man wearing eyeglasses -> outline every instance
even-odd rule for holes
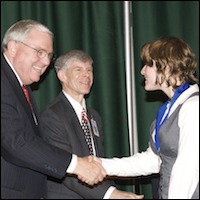
[[[49,66],[53,57],[53,35],[49,29],[38,22],[31,20],[21,20],[10,27],[6,32],[2,42],[2,47],[3,51],[1,55],[1,199],[40,199],[46,198],[46,181],[47,175],[60,179],[64,177],[66,173],[75,174],[91,186],[99,181],[102,181],[105,176],[105,172],[101,165],[88,159],[87,157],[80,157],[46,143],[41,137],[41,126],[35,102],[29,85],[40,80],[41,76]],[[25,94],[21,87],[25,85],[28,89]]]

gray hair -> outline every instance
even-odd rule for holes
[[[87,61],[91,62],[92,65],[93,61],[93,60],[90,55],[89,55],[83,51],[81,50],[73,50],[69,51],[65,53],[58,58],[57,59],[55,62],[55,69],[57,73],[60,70],[65,68],[65,69],[69,67],[69,63],[74,60],[84,62],[89,62]]]
[[[27,20],[21,20],[12,25],[6,32],[3,39],[2,44],[2,48],[3,50],[7,49],[7,45],[9,41],[13,40],[14,41],[22,42],[27,38],[28,38],[30,30],[34,29],[33,28],[38,30],[49,34],[52,38],[53,40],[53,33],[44,25],[39,22],[29,19]]]

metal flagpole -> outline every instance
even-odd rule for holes
[[[132,18],[133,20],[132,11],[132,2],[130,1],[124,1],[124,17],[125,45],[125,51],[126,71],[126,76],[127,96],[128,116],[129,139],[130,147],[130,155],[132,155],[138,152],[138,137],[137,126],[136,105],[136,100],[135,95],[136,97],[135,86],[135,81],[134,62],[134,58],[133,37],[133,33]],[[133,187],[133,191],[135,192],[139,192],[139,186],[136,178],[134,186]]]
[[[124,1],[124,14],[125,34],[125,50],[126,70],[126,75],[127,95],[128,115],[129,136],[130,144],[130,154],[132,155],[137,152],[138,152],[138,139],[137,126],[136,105],[136,100],[135,95],[136,97],[135,86],[135,81],[134,62],[134,58],[133,37],[133,33],[132,18],[133,20],[132,11],[132,2],[130,1]]]

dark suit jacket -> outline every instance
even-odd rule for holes
[[[41,137],[40,119],[38,125],[36,125],[33,119],[31,110],[20,85],[16,77],[11,68],[10,68],[3,55],[1,55],[1,198],[6,199],[34,199],[45,198],[46,192],[46,181],[47,175],[56,177],[57,178],[62,178],[65,174],[66,169],[71,161],[71,154],[65,151],[55,147],[44,141]],[[29,90],[35,114],[37,115],[37,112],[30,88]]]
[[[41,114],[42,119],[45,126],[43,131],[45,140],[54,145],[65,150],[78,155],[79,156],[85,156],[89,155],[89,150],[84,137],[84,134],[77,116],[72,106],[68,100],[62,92],[61,92],[54,101],[54,102],[47,106]],[[54,180],[54,182],[50,180],[48,182],[48,198],[67,199],[102,199],[107,190],[110,186],[115,184],[112,182],[107,180],[93,187],[90,187],[82,183],[75,178],[74,177],[66,176],[66,178],[61,182]],[[95,143],[96,151],[97,156],[103,156],[103,141],[102,124],[101,119],[98,113],[92,109],[88,109],[88,118],[91,122],[91,118],[96,121],[98,128],[99,133],[99,137],[93,133],[94,143]]]

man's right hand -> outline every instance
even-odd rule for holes
[[[106,172],[102,165],[98,162],[94,160],[91,156],[87,156],[85,157],[77,157],[77,164],[74,171],[74,174],[76,174],[78,178],[79,179],[83,182],[87,183],[88,185],[92,185],[96,184],[100,182],[105,178],[106,174]]]

